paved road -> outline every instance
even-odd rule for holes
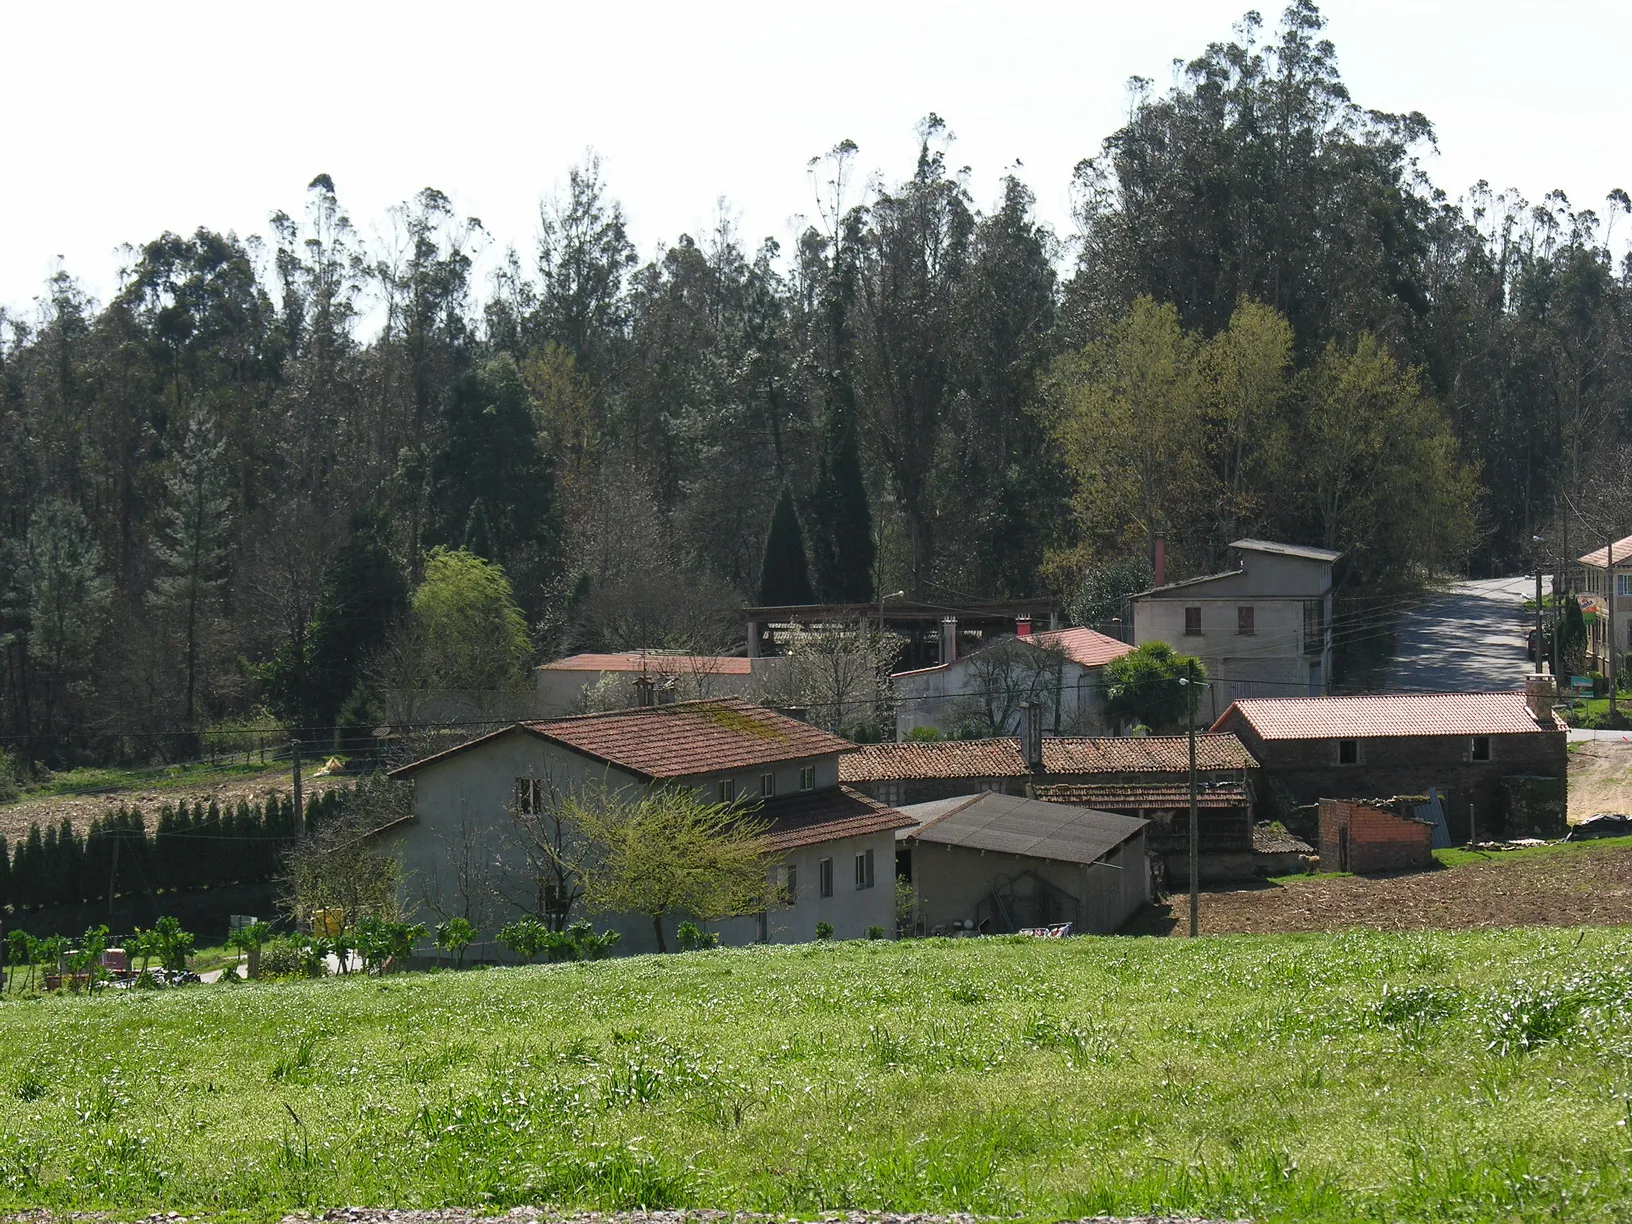
[[[1458,583],[1438,596],[1401,615],[1395,629],[1395,655],[1384,671],[1384,691],[1427,691],[1450,692],[1520,690],[1527,670],[1526,635],[1533,626],[1524,609],[1524,599],[1534,597],[1534,576]]]

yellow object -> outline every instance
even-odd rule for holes
[[[343,909],[336,907],[313,911],[311,916],[312,932],[315,937],[331,938],[339,935],[343,928]]]

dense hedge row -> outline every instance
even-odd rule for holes
[[[78,904],[118,896],[264,882],[277,876],[284,851],[296,836],[293,799],[273,793],[257,804],[244,800],[223,810],[215,801],[160,805],[151,831],[141,809],[124,805],[95,819],[87,833],[77,832],[66,818],[57,826],[33,826],[26,838],[10,850],[0,837],[0,909],[30,910],[57,904]],[[308,830],[335,815],[347,792],[337,789],[309,798],[304,813]]]

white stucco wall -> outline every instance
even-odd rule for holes
[[[933,728],[947,738],[956,732],[959,714],[980,702],[980,698],[965,695],[978,684],[969,659],[961,659],[948,666],[899,674],[892,678],[897,700],[896,739],[901,741],[914,728]],[[1104,703],[1100,668],[1089,668],[1069,660],[1061,667],[1061,682],[1057,689],[1051,683],[1040,697],[1044,704],[1043,725],[1046,730],[1069,734],[1090,734],[1100,729],[1098,722]],[[1018,734],[1019,711],[1014,711],[997,735]]]
[[[413,920],[431,924],[463,908],[457,862],[473,858],[487,878],[475,919],[485,935],[524,912],[533,887],[509,812],[518,778],[536,777],[564,790],[602,787],[613,792],[642,789],[641,780],[526,733],[516,732],[477,745],[425,769],[414,778],[416,819],[380,835],[380,847],[403,862],[402,904]],[[862,938],[869,926],[880,925],[893,933],[894,837],[886,833],[798,849],[776,859],[777,866],[796,866],[797,905],[768,915],[769,937],[774,943],[813,940],[817,921],[831,921],[839,938]],[[837,755],[783,762],[771,767],[713,773],[686,779],[706,802],[718,799],[718,781],[731,777],[739,795],[757,796],[763,772],[774,775],[777,795],[797,795],[803,766],[815,768],[815,791],[838,786]],[[639,916],[573,914],[594,920],[598,929],[614,928],[622,932],[621,951],[656,951],[650,920]],[[751,943],[760,937],[757,917],[702,926],[721,931],[723,943]],[[870,846],[875,849],[875,888],[858,892],[854,887],[853,858]],[[835,896],[825,899],[817,897],[818,859],[835,858]],[[676,917],[665,923],[671,946]]]

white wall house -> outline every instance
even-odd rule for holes
[[[1322,696],[1329,692],[1332,661],[1333,566],[1342,554],[1330,550],[1243,538],[1232,543],[1238,563],[1229,571],[1160,586],[1132,597],[1135,644],[1164,641],[1180,653],[1199,657],[1208,670],[1209,688],[1197,709],[1197,725],[1211,724],[1236,699],[1255,697]]]
[[[838,938],[862,938],[872,926],[894,931],[894,830],[909,823],[900,813],[838,784],[838,754],[849,742],[739,699],[724,698],[515,725],[397,769],[392,776],[414,782],[414,817],[378,833],[381,847],[399,856],[404,867],[403,908],[427,924],[477,906],[478,925],[488,932],[524,912],[538,912],[545,905],[514,815],[518,805],[538,804],[549,789],[636,792],[657,787],[688,787],[709,802],[746,798],[766,825],[774,872],[789,903],[763,915],[698,924],[721,933],[723,943],[796,942],[815,939],[817,922],[829,922]],[[649,918],[599,914],[596,925],[620,930],[625,952],[656,951],[656,940]],[[672,948],[672,927],[686,915],[674,915],[664,924]]]
[[[1589,625],[1589,669],[1607,671],[1612,653],[1617,674],[1623,669],[1628,658],[1632,658],[1632,536],[1577,558],[1583,570],[1581,583],[1584,609],[1589,607],[1594,615]]]
[[[630,651],[607,653],[581,653],[548,662],[536,668],[536,698],[529,716],[539,718],[556,718],[583,712],[586,694],[612,688],[616,706],[638,706],[637,682],[649,681],[654,691],[667,687],[680,700],[746,695],[754,681],[753,661],[745,657],[692,655],[658,651]]]
[[[1021,703],[1034,702],[1041,706],[1044,728],[1058,735],[1101,731],[1104,699],[1101,671],[1105,664],[1132,651],[1134,647],[1085,627],[1003,637],[949,663],[894,674],[892,678],[897,701],[896,739],[903,739],[915,728],[932,728],[946,738],[969,732],[983,737],[1018,734]]]

